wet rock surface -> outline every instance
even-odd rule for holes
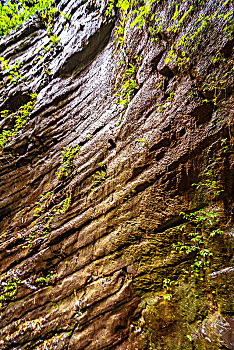
[[[179,350],[200,349],[233,349],[232,328],[232,230],[233,158],[232,149],[233,119],[232,111],[233,99],[232,40],[223,17],[232,10],[232,2],[214,1],[194,2],[194,11],[176,31],[166,31],[173,25],[174,1],[161,1],[156,9],[163,24],[157,35],[157,40],[153,41],[147,23],[140,29],[130,26],[136,15],[129,15],[126,21],[123,48],[130,62],[138,56],[135,89],[130,102],[126,108],[116,104],[114,94],[121,91],[121,80],[125,69],[118,63],[121,58],[114,27],[118,22],[120,14],[118,8],[113,9],[111,18],[104,17],[108,1],[76,1],[62,0],[58,2],[58,11],[53,31],[60,41],[47,52],[44,48],[50,41],[40,20],[35,16],[0,41],[0,53],[12,66],[17,59],[25,64],[18,70],[24,79],[12,85],[6,79],[8,72],[1,71],[0,111],[7,110],[13,113],[30,100],[30,93],[37,92],[36,104],[25,125],[5,144],[0,156],[0,208],[1,220],[0,243],[0,284],[1,290],[0,349],[114,349],[118,350],[135,349]],[[209,288],[186,282],[175,286],[174,292],[165,290],[165,279],[178,280],[182,270],[191,265],[193,253],[185,257],[178,252],[172,253],[178,234],[176,227],[185,221],[180,212],[193,212],[202,208],[218,213],[222,232],[209,243],[212,254],[212,264],[209,271]],[[183,55],[179,46],[174,50],[180,59],[167,61],[172,45],[191,32],[191,59],[182,65]],[[193,37],[193,28],[199,28],[199,18],[222,15],[221,19]],[[207,181],[207,173],[222,191],[213,199],[213,189],[208,186],[197,188],[192,184]],[[67,166],[62,170],[61,159],[65,152],[78,146]],[[3,131],[12,128],[12,115],[0,120]],[[191,3],[181,2],[181,11],[188,12]],[[59,10],[72,16],[69,21],[59,14]]]
[[[233,332],[232,334],[233,326],[233,319],[230,318],[226,320],[226,319],[222,317],[218,314],[213,314],[205,321],[201,328],[201,332],[202,336],[206,339],[208,343],[216,343],[220,346],[224,345],[225,347],[229,349],[233,349],[234,345],[233,340]]]

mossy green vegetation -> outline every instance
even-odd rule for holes
[[[15,135],[16,135],[21,128],[26,124],[28,117],[30,113],[33,109],[35,105],[37,94],[35,93],[30,94],[31,100],[27,103],[20,107],[18,111],[14,113],[10,113],[9,110],[4,110],[0,112],[0,116],[3,118],[9,117],[13,119],[14,121],[14,125],[12,129],[8,129],[8,130],[3,129],[0,135],[0,151],[1,153],[7,141]]]
[[[119,68],[122,78],[117,84],[121,91],[114,94],[117,98],[116,103],[122,105],[124,110],[127,107],[130,101],[134,96],[137,90],[137,85],[136,76],[138,68],[138,64],[136,64],[136,60],[132,60],[125,46],[126,32],[126,24],[130,22],[130,27],[134,27],[140,30],[147,28],[151,35],[152,42],[157,40],[164,31],[174,38],[176,34],[178,37],[170,46],[164,61],[165,65],[173,66],[180,71],[186,70],[193,62],[200,48],[202,42],[206,36],[207,31],[214,27],[221,21],[224,26],[224,35],[230,38],[233,31],[232,11],[228,11],[228,5],[230,5],[230,1],[220,1],[220,12],[201,14],[194,26],[190,28],[184,33],[184,26],[188,24],[192,17],[196,15],[196,10],[206,5],[206,2],[202,0],[188,6],[184,6],[184,1],[177,1],[171,5],[174,12],[169,23],[159,15],[158,7],[163,3],[159,0],[148,0],[143,3],[137,0],[118,0],[114,7],[114,1],[110,0],[106,10],[106,17],[111,17],[113,8],[118,9],[119,19],[115,27],[116,47],[116,52],[119,56]],[[230,68],[222,77],[215,77],[204,86],[204,90],[214,91],[214,98],[210,101],[216,105],[217,99],[217,90],[226,88],[225,83],[230,77],[232,72]],[[216,57],[212,58],[212,64],[214,64],[222,59],[222,55],[221,53]],[[206,78],[211,80],[211,76]]]
[[[119,93],[115,93],[114,96],[117,97],[116,102],[116,104],[120,105],[124,108],[126,108],[133,97],[134,95],[137,84],[136,80],[136,76],[138,65],[139,57],[135,56],[133,60],[133,64],[129,62],[126,67],[122,76],[121,87],[121,92]],[[125,64],[124,60],[123,62],[120,62],[120,66]]]
[[[91,199],[90,195],[94,192],[95,188],[99,187],[101,184],[101,183],[105,181],[106,177],[106,167],[100,162],[98,165],[100,166],[100,170],[97,170],[93,175],[92,173],[93,181],[91,187],[90,187],[87,189],[92,191],[91,192],[88,198],[90,201]]]
[[[194,198],[197,202],[199,197],[206,198],[201,208],[200,202],[195,205],[200,209],[192,209],[195,203],[191,204],[191,211],[180,213],[182,223],[166,231],[164,234],[150,236],[141,250],[141,257],[138,264],[138,272],[133,281],[136,294],[142,297],[142,301],[139,306],[142,315],[133,323],[130,334],[130,338],[139,347],[143,345],[150,349],[159,349],[163,345],[169,350],[203,349],[205,340],[199,339],[198,334],[199,327],[206,318],[219,310],[219,292],[210,275],[220,267],[218,244],[224,239],[227,223],[220,205],[220,200],[223,190],[223,186],[217,178],[215,169],[211,167],[207,171],[203,172],[200,181],[191,185],[195,190]],[[227,140],[220,138],[218,142],[221,154],[227,153],[229,149]],[[163,328],[173,324],[172,333],[164,334]],[[172,337],[173,330],[176,334],[176,339]],[[216,349],[215,345],[210,349]],[[224,307],[227,307],[224,301]]]
[[[25,237],[25,242],[22,248],[29,248],[36,242],[37,238],[45,240],[50,231],[50,227],[52,222],[55,217],[65,213],[68,209],[70,207],[72,195],[72,191],[70,187],[64,192],[60,193],[56,193],[56,187],[54,190],[46,192],[45,194],[40,195],[40,199],[35,203],[36,206],[33,212],[33,216],[37,218],[37,223],[41,223],[43,228],[40,230],[37,229],[38,225],[37,225],[32,229],[27,237]],[[68,176],[72,173],[73,167],[73,162],[75,155],[80,151],[80,145],[75,145],[77,146],[63,148],[59,167],[56,173],[57,177],[57,183],[63,180],[63,176]],[[57,199],[61,198],[60,201]]]
[[[17,83],[19,80],[23,79],[22,75],[19,74],[19,69],[23,66],[23,62],[22,62],[19,60],[16,61],[15,64],[14,64],[10,66],[8,65],[7,60],[4,59],[4,57],[0,57],[1,66],[1,70],[3,71],[7,71],[8,73],[7,80],[10,81],[11,84]]]
[[[64,147],[62,151],[61,150],[62,156],[60,162],[61,164],[56,173],[59,180],[63,175],[67,176],[69,175],[68,170],[72,167],[73,163],[74,156],[79,152],[81,146],[77,145],[75,147],[67,148]]]
[[[11,30],[19,27],[29,18],[37,13],[42,19],[46,26],[47,25],[49,30],[49,26],[48,24],[52,21],[53,15],[56,11],[56,3],[52,0],[18,0],[17,2],[7,1],[7,4],[5,5],[0,4],[0,36],[4,36]]]
[[[16,294],[18,289],[19,283],[20,285],[21,281],[19,278],[13,277],[8,277],[2,284],[0,292],[0,315],[1,313],[1,309],[4,308],[5,305],[7,301],[12,299]]]
[[[38,216],[43,215],[48,208],[50,204],[53,199],[54,195],[54,191],[48,191],[45,195],[41,195],[41,201],[39,201],[35,203],[37,206],[34,211],[34,216]]]
[[[56,275],[55,270],[54,272],[53,270],[49,272],[46,276],[46,277],[41,276],[36,278],[35,282],[37,283],[35,284],[43,285],[51,283],[53,283],[56,277]]]

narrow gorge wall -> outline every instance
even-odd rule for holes
[[[0,282],[1,293],[0,300],[0,349],[70,349],[163,350],[234,349],[232,334],[232,229],[233,154],[231,150],[233,130],[232,115],[233,58],[232,53],[233,2],[219,0],[179,1],[165,0],[148,2],[92,0],[58,0],[52,31],[49,36],[44,18],[37,14],[0,40],[0,54],[2,58],[0,109],[1,113],[1,181]]]

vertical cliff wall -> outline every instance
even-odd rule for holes
[[[233,83],[232,28],[232,1],[127,1],[58,0],[56,12],[37,13],[0,40],[1,66],[1,175],[0,285],[1,289],[0,349],[119,349],[166,349],[233,349],[232,328],[232,214],[233,163],[232,142],[232,89]]]

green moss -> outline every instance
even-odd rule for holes
[[[16,3],[11,1],[7,1],[7,5],[0,4],[0,36],[4,36],[11,30],[19,26],[29,18],[40,11],[40,15],[42,19],[45,24],[49,29],[49,23],[51,22],[55,12],[56,12],[56,6],[53,0],[21,0]],[[27,5],[30,4],[30,6]]]
[[[205,340],[198,339],[197,335],[203,321],[210,313],[214,313],[219,308],[228,313],[230,312],[230,302],[224,290],[219,290],[210,280],[209,273],[226,263],[223,260],[221,265],[217,265],[221,253],[219,249],[224,246],[223,240],[225,223],[221,209],[216,203],[222,192],[222,187],[215,177],[215,172],[210,170],[203,173],[202,180],[193,185],[195,192],[206,192],[210,195],[206,199],[210,201],[209,206],[196,210],[198,203],[193,203],[193,212],[179,213],[184,223],[161,233],[148,236],[147,240],[141,244],[139,251],[139,259],[137,263],[137,272],[133,279],[133,286],[135,294],[142,297],[142,301],[139,306],[140,314],[130,335],[130,339],[134,342],[135,346],[141,348],[145,346],[152,349],[185,350],[192,349],[201,350],[205,348]],[[135,331],[137,327],[140,328],[141,338]],[[218,349],[213,344],[210,349]]]
[[[19,109],[16,113],[12,113],[11,116],[14,117],[15,122],[13,128],[10,130],[3,130],[0,135],[0,154],[3,150],[4,146],[9,139],[18,133],[18,131],[22,128],[24,124],[26,124],[28,116],[35,106],[37,94],[35,93],[34,93],[30,95],[31,99],[31,101],[30,101],[19,108]],[[6,117],[9,115],[9,111],[4,110],[6,111],[1,112],[1,117]]]

